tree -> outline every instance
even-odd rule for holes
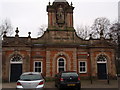
[[[11,24],[10,20],[6,19],[1,23],[0,28],[0,37],[2,37],[4,33],[5,31],[6,33],[6,34],[11,36],[13,33],[13,28]]]
[[[47,29],[47,25],[43,25],[45,24],[41,25],[38,32],[38,36],[42,36],[46,30]]]
[[[116,45],[117,46],[116,49],[116,64],[117,74],[120,74],[120,23],[117,22],[113,24],[112,25],[110,29],[113,37],[113,41]]]
[[[109,19],[108,19],[104,17],[99,17],[101,18],[96,18],[91,28],[91,33],[93,38],[100,38],[101,29],[102,31],[103,29],[103,36],[106,38],[108,38],[110,33],[110,27],[111,25]]]
[[[81,38],[87,40],[85,39],[89,39],[90,29],[90,27],[88,26],[84,26],[80,25],[82,26],[78,26],[76,30],[77,35]]]
[[[118,36],[120,36],[120,23],[116,22],[112,24],[110,28],[111,33],[113,37],[113,43],[114,41],[117,45],[118,43]]]

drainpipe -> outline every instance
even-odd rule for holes
[[[92,76],[92,67],[91,58],[90,51],[88,52],[89,56],[88,57],[90,61],[90,79],[91,85],[93,83]]]

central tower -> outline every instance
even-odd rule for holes
[[[65,0],[55,0],[52,4],[51,6],[49,1],[49,5],[47,6],[48,18],[48,30],[74,30],[73,25],[73,11],[74,7],[72,6],[72,2],[70,6],[69,3]]]

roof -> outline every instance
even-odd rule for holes
[[[78,73],[75,71],[63,71],[60,73]]]
[[[41,74],[38,72],[26,72],[21,75],[23,75],[34,74]]]
[[[68,2],[65,0],[56,0],[53,2]]]

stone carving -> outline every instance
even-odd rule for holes
[[[60,5],[58,9],[56,15],[58,25],[59,24],[63,24],[65,20],[64,19],[65,15],[64,17],[64,11],[61,5]]]
[[[97,60],[97,62],[106,62],[107,60],[106,56],[102,55],[100,55]]]
[[[15,56],[11,58],[11,62],[22,62],[22,58],[18,55],[15,55]]]

